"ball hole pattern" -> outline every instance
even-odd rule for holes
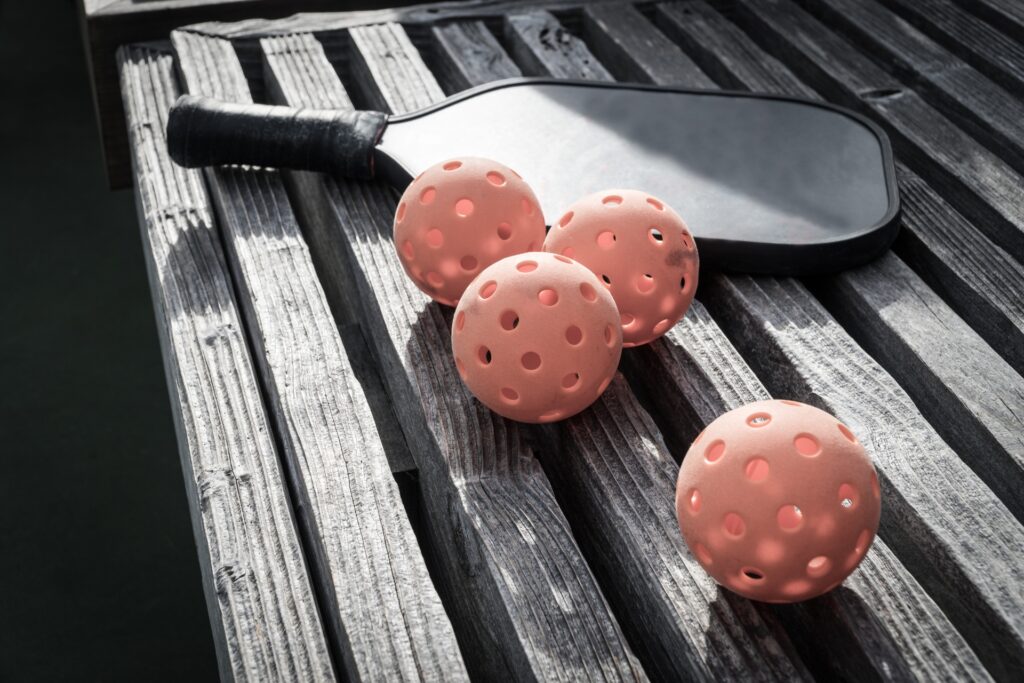
[[[621,313],[621,324],[623,328],[628,328],[632,326],[636,322],[636,318],[632,314],[626,313]]]
[[[532,272],[536,270],[538,266],[535,261],[524,261],[519,263],[518,263],[516,267],[518,271],[525,273]]]
[[[713,564],[713,559],[710,553],[706,547],[700,543],[696,543],[694,547],[695,554],[700,562],[709,566]]]
[[[404,219],[407,211],[407,207],[405,202],[401,202],[397,210],[396,215],[396,222],[401,223]]]
[[[500,392],[502,400],[510,404],[518,403],[519,399],[519,393],[514,389],[510,387],[503,387]]]
[[[756,457],[749,460],[745,466],[744,471],[746,478],[753,482],[759,482],[765,480],[770,472],[770,466],[767,460],[763,458]]]
[[[526,352],[521,358],[521,362],[524,368],[529,371],[536,371],[541,365],[541,356],[535,352]]]
[[[493,185],[500,187],[505,185],[507,181],[503,175],[495,171],[491,171],[486,174],[486,179]]]
[[[737,538],[741,537],[745,532],[745,521],[740,515],[734,512],[731,512],[726,514],[723,520],[723,530],[729,537]]]
[[[482,365],[487,366],[491,364],[492,360],[492,355],[490,349],[485,346],[480,346],[478,349],[478,357],[479,361]]]
[[[455,322],[456,331],[460,332],[463,330],[465,323],[465,311],[460,311],[456,317]]]
[[[655,289],[655,282],[653,276],[649,274],[644,274],[639,278],[637,279],[636,286],[637,289],[640,293],[645,294],[649,293]]]
[[[580,292],[582,296],[586,301],[591,302],[596,301],[597,297],[597,293],[595,289],[588,283],[580,283]]]
[[[572,260],[562,255],[555,255],[556,260],[558,260],[564,263],[568,263],[571,264]]]
[[[598,244],[601,248],[606,250],[611,249],[615,245],[617,238],[614,232],[610,231],[602,231],[596,238]]]
[[[520,320],[517,312],[513,310],[506,310],[501,315],[499,320],[502,328],[507,331],[512,331],[518,327]]]
[[[612,282],[610,278],[607,274],[602,274],[601,277],[606,286],[609,287],[611,286]]]
[[[410,240],[405,240],[402,245],[402,250],[404,255],[407,259],[412,260],[415,258],[415,253],[414,248]]]
[[[821,447],[817,439],[813,436],[809,434],[804,433],[796,436],[794,440],[794,445],[798,453],[806,457],[814,457],[821,453]]]
[[[722,458],[725,452],[726,446],[725,442],[721,440],[715,440],[706,447],[705,452],[705,459],[708,463],[712,463],[716,462]]]
[[[811,559],[807,565],[807,574],[813,578],[819,578],[827,574],[832,569],[832,563],[830,559],[822,554]]]
[[[663,211],[664,207],[663,203],[658,200],[651,197],[648,197],[646,200],[648,204],[652,206],[659,211]]]
[[[801,403],[789,400],[780,400],[781,403],[791,406],[796,407],[802,407],[803,405]]]
[[[839,430],[845,438],[849,441],[854,444],[858,443],[856,437],[848,427],[842,423],[838,423],[837,426]]]
[[[436,189],[432,186],[424,189],[421,193],[419,199],[421,204],[428,205],[434,201],[436,197]]]
[[[615,337],[614,332],[613,326],[611,324],[607,324],[605,328],[604,335],[606,345],[610,348],[614,346]]]
[[[538,418],[541,422],[549,422],[557,420],[561,418],[562,414],[562,410],[552,410],[541,414]]]
[[[561,217],[558,223],[558,227],[565,228],[570,223],[574,216],[574,212],[570,211]]]
[[[511,239],[512,233],[511,226],[507,223],[500,223],[497,229],[498,238],[504,241]]]
[[[426,233],[425,237],[428,245],[433,248],[441,248],[444,244],[444,236],[441,230],[437,228],[430,228]]]
[[[461,259],[460,264],[462,268],[466,271],[472,272],[477,269],[478,263],[477,259],[471,255],[466,255]]]
[[[443,170],[447,171],[451,171],[456,170],[462,166],[462,162],[458,161],[451,161],[443,165]]]
[[[432,271],[425,274],[425,278],[430,285],[435,288],[441,288],[444,284],[444,280],[441,275]]]
[[[603,198],[602,203],[609,206],[616,206],[621,205],[623,200],[621,196],[615,195],[611,195]]]
[[[702,505],[702,497],[700,491],[697,489],[692,489],[688,500],[690,509],[694,514],[699,513]]]
[[[564,256],[568,258],[575,258],[575,249],[570,246],[564,248],[561,253]]]
[[[687,284],[687,281],[684,275],[683,277],[681,277],[679,285],[681,289],[685,289]]]
[[[841,507],[847,510],[851,510],[857,507],[859,500],[859,493],[854,487],[847,483],[843,483],[839,488],[838,497]]]
[[[532,216],[534,212],[534,207],[531,201],[524,197],[521,200],[521,205],[523,210],[526,215]]]
[[[461,359],[456,358],[456,364],[459,375],[464,381],[466,378],[466,372],[465,367]]]
[[[494,294],[497,289],[497,283],[494,281],[489,281],[480,287],[479,293],[480,297],[485,300],[489,298]]]
[[[464,218],[470,216],[475,211],[475,206],[472,200],[467,198],[462,198],[457,201],[455,205],[455,211],[457,215]]]
[[[572,372],[567,374],[562,378],[561,385],[564,390],[573,390],[579,385],[580,379],[580,374],[577,372]]]
[[[656,335],[660,335],[667,331],[672,325],[672,321],[668,319],[663,319],[654,325],[653,331]]]
[[[741,573],[744,579],[749,583],[757,584],[762,583],[765,579],[765,575],[761,570],[751,567],[746,567],[741,570]]]
[[[541,304],[547,306],[553,306],[557,304],[558,300],[558,294],[554,289],[548,288],[544,288],[538,294],[538,299]]]
[[[767,413],[760,412],[752,415],[747,418],[747,424],[752,427],[757,428],[767,426],[771,421],[771,416]]]
[[[566,340],[570,345],[575,346],[579,345],[583,339],[583,332],[577,325],[572,325],[566,329],[565,336]]]
[[[777,522],[780,528],[786,531],[794,531],[800,528],[804,521],[803,513],[798,506],[790,504],[781,506],[777,513]]]
[[[872,532],[865,528],[859,535],[855,544],[854,552],[859,555],[865,553],[872,539]]]

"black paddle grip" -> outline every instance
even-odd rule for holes
[[[167,128],[168,151],[177,164],[187,167],[238,164],[323,172],[356,179],[373,178],[373,152],[387,124],[386,114],[373,111],[342,111],[303,109],[255,104],[232,104],[200,96],[182,95],[171,108]]]

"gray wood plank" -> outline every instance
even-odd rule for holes
[[[898,154],[906,164],[920,174],[991,239],[1019,261],[1024,260],[1024,205],[1019,200],[1024,178],[930,106],[919,96],[804,11],[784,0],[759,0],[736,4],[734,19],[761,46],[784,62],[803,80],[831,101],[863,111],[885,127]]]
[[[292,476],[308,556],[323,597],[322,614],[339,649],[339,666],[353,679],[388,680],[461,679],[465,673],[454,633],[432,583],[391,472],[369,407],[350,365],[278,172],[234,166],[206,170],[248,327],[280,439],[283,459]],[[188,92],[240,103],[252,102],[246,79],[229,41],[178,31],[171,37]]]
[[[395,254],[391,238],[391,223],[397,196],[384,185],[320,178],[318,183],[301,185],[303,204],[323,207],[312,212],[320,218],[307,229],[315,251],[344,256],[356,291],[336,299],[344,305],[358,306],[371,337],[418,467],[425,512],[424,521],[440,579],[471,674],[490,679],[645,678],[583,558],[520,425],[493,414],[471,397],[456,373],[450,355],[451,311],[429,301],[407,278]],[[361,28],[352,43],[364,70],[381,75],[380,80],[360,81],[361,97],[400,112],[440,98],[441,90],[398,25]],[[318,52],[315,66],[278,60],[269,65],[277,84],[269,91],[299,106],[340,87],[337,74]]]
[[[830,26],[849,37],[862,51],[873,55],[905,83],[912,86],[937,108],[1017,169],[1024,167],[1024,104],[1009,93],[891,11],[871,0],[802,0],[802,5]]]
[[[950,644],[938,647],[957,654],[947,660],[934,658],[934,639],[946,637],[953,630],[945,616],[899,563],[881,540],[876,549],[885,561],[867,566],[861,573],[863,594],[855,588],[829,596],[836,603],[833,610],[792,608],[786,612],[788,625],[800,634],[797,643],[813,642],[819,648],[824,640],[829,646],[822,668],[834,675],[855,664],[870,666],[882,676],[899,676],[896,671],[911,671],[924,678],[967,672],[984,676],[980,664],[955,631]],[[704,424],[724,411],[767,396],[749,369],[736,356],[722,334],[697,305],[689,319],[700,321],[692,327],[694,334],[684,337],[673,331],[669,336],[689,344],[696,338],[699,348],[709,351],[702,357],[703,365],[686,364],[656,372],[641,373],[648,393],[661,397],[659,377],[679,377],[683,369],[695,372],[698,377],[709,371],[713,377],[734,376],[729,380],[739,386],[739,394],[730,394],[735,402],[730,404],[718,402],[711,411],[704,405],[671,406],[669,425],[679,425],[678,412],[703,418]],[[609,38],[632,43],[636,50],[647,50],[640,62],[655,63],[660,53],[646,37],[656,31],[650,23],[629,25],[623,22],[608,28]],[[828,629],[828,614],[841,613],[843,628]],[[903,602],[876,601],[877,596],[894,592],[903,595]],[[899,611],[873,612],[865,606],[874,604],[886,607],[899,607]],[[661,82],[691,86],[683,72],[676,78]],[[815,652],[804,650],[807,660],[815,658]],[[640,35],[621,36],[626,32]],[[719,358],[735,361],[722,363]]]
[[[1024,380],[896,257],[889,253],[872,264],[825,279],[815,290],[859,342],[896,377],[943,437],[952,445],[1020,520],[1024,516],[1024,446],[1019,435],[1022,417],[1013,412],[1024,393]],[[689,15],[680,15],[680,6],[662,8],[662,16],[681,33],[700,34],[705,48],[723,54],[732,66],[747,60],[728,80],[744,89],[765,90],[808,97],[807,88],[781,64],[762,52],[744,35],[703,2],[688,3]],[[907,227],[921,241],[930,240],[934,230],[919,231],[922,208],[912,201],[903,211]],[[1005,281],[994,284],[993,290],[1006,297]],[[994,343],[1004,347],[1009,340],[1003,336]],[[742,53],[735,49],[745,43]]]
[[[465,21],[432,26],[430,32],[434,45],[432,53],[435,59],[429,64],[433,73],[448,94],[467,89],[492,77],[500,79],[523,76],[520,69],[500,46],[497,40],[482,21]],[[454,54],[471,55],[470,59],[454,60],[450,57]]]
[[[721,305],[714,311],[732,336],[741,325],[723,322],[742,305],[748,326],[741,349],[773,390],[825,406],[850,425],[882,425],[891,433],[878,435],[879,439],[908,436],[910,423],[918,432],[909,443],[886,442],[903,450],[899,457],[890,449],[870,449],[883,478],[901,491],[895,513],[891,493],[883,509],[883,536],[958,626],[995,676],[1005,676],[1020,656],[1021,625],[1015,604],[1024,596],[1024,584],[1014,580],[1006,562],[1019,550],[1022,529],[975,478],[964,471],[950,450],[919,416],[906,394],[836,325],[797,281],[758,279],[761,289],[786,293],[786,297],[749,299],[725,295],[746,289],[751,278],[712,278],[711,298]],[[1002,401],[1013,403],[1019,377],[1011,369],[1009,382],[998,377],[1002,366],[986,347],[972,370],[986,378],[974,384],[973,377],[956,375],[965,361],[969,366],[974,358],[959,348],[977,346],[978,340],[915,278],[904,279],[899,299],[917,311],[911,319],[877,313],[885,318],[889,340],[896,338],[920,350],[941,342],[928,340],[922,329],[935,329],[936,310],[942,319],[940,336],[960,334],[952,362],[949,347],[927,351],[930,367],[920,375],[932,374],[931,391],[942,392],[945,380],[962,387],[969,381],[968,396],[978,397],[991,389],[990,382],[1008,391],[956,417],[961,427],[987,420],[989,427],[974,432],[975,438],[1003,434],[1005,464],[1018,476],[1020,448],[1012,434],[1019,419]],[[796,80],[778,63],[758,55],[753,44],[736,53],[732,47],[750,39],[731,30],[717,31],[725,22],[707,6],[694,2],[685,18],[705,17],[698,29],[706,42],[746,66],[732,78],[744,78],[745,87],[765,87],[758,74],[771,68],[773,85]],[[830,286],[865,310],[882,304],[871,292],[886,289],[909,272],[883,261],[873,267],[890,271],[871,275],[871,268],[849,271],[834,278]],[[962,549],[972,539],[956,517],[960,506],[975,506],[979,495],[998,515],[994,518],[984,515],[994,533],[1003,533],[1005,544],[996,557],[980,561]],[[1001,612],[1002,635],[1011,644],[1004,653],[992,645],[992,636],[961,604],[947,563],[958,563],[959,580],[969,584],[991,611]],[[951,476],[967,487],[954,505],[952,491],[932,505],[929,486],[941,486]],[[929,527],[934,539],[916,539],[929,549],[907,547],[905,530],[911,519],[920,527]],[[907,426],[906,435],[888,418],[898,410],[886,402],[908,404],[914,412],[900,415]],[[766,352],[765,338],[792,342],[775,353]],[[946,569],[935,572],[936,546],[945,546]],[[790,382],[774,384],[765,377],[770,366],[776,375],[790,377]],[[998,581],[992,581],[994,563],[1004,562]],[[936,414],[948,408],[932,399]],[[910,462],[915,463],[913,473],[899,471]],[[709,292],[704,280],[700,292]],[[889,465],[894,456],[904,459]],[[928,396],[918,392],[919,402]]]
[[[909,397],[883,369],[875,363],[796,281],[714,276],[702,280],[702,297],[730,338],[774,395],[792,397],[829,411],[855,431],[874,459],[883,489],[881,535],[972,646],[995,678],[1011,680],[1024,662],[1024,581],[1020,579],[1019,562],[1024,550],[1024,530],[989,488],[985,487],[927,423]]]
[[[169,160],[164,135],[167,111],[179,93],[171,53],[148,48],[126,46],[117,53],[134,170],[136,199],[191,514],[222,680],[334,680],[333,669],[288,498],[288,494],[241,323],[211,206],[200,172],[180,168]]]
[[[958,4],[977,16],[983,19],[1003,32],[1019,41],[1024,43],[1024,6],[1017,0],[956,0]]]
[[[924,181],[898,160],[897,170],[902,202],[902,229],[893,249],[909,264],[999,353],[1019,372],[1024,372],[1024,296],[1024,267],[995,245]],[[780,93],[816,99],[820,96],[771,55],[767,54],[737,27],[704,2],[694,2],[658,5],[656,18],[659,27],[685,48],[722,87]]]
[[[542,464],[551,479],[560,503],[648,673],[656,679],[704,678],[729,679],[750,677],[757,668],[763,677],[790,679],[807,674],[772,615],[759,616],[749,602],[716,586],[690,554],[679,533],[674,514],[674,494],[678,465],[671,457],[659,433],[626,384],[618,379],[594,406],[575,417],[544,430]],[[557,60],[564,60],[564,51],[533,45],[531,52]],[[450,50],[450,60],[464,62],[480,58],[478,51]],[[481,72],[477,85],[499,78],[501,74]],[[505,57],[493,56],[484,61],[501,64]],[[577,54],[586,48],[579,44],[571,50]]]
[[[1024,46],[964,9],[951,0],[881,0],[889,7],[917,28],[1018,97],[1024,96]]]
[[[774,614],[785,623],[801,653],[820,679],[843,679],[856,670],[858,677],[888,680],[985,680],[989,676],[969,645],[880,537],[857,569],[837,590],[810,601],[786,607],[761,605],[760,609]],[[699,302],[693,304],[683,321],[657,342],[626,353],[624,370],[630,380],[658,398],[660,425],[681,453],[703,428],[722,413],[770,395]]]
[[[646,18],[632,5],[623,3],[602,3],[586,6],[583,11],[584,37],[595,55],[617,80],[652,83],[667,82],[672,79],[693,84],[693,87],[714,87],[714,83],[685,53],[659,32],[648,30],[650,25]],[[657,59],[648,59],[651,54],[657,55]]]
[[[505,16],[505,38],[511,54],[526,76],[551,76],[556,78],[609,80],[612,76],[601,63],[583,45],[579,40],[565,29],[551,13],[544,10],[533,10],[522,12]]]

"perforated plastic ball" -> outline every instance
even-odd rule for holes
[[[474,157],[460,157],[436,164],[425,171],[406,188],[396,211],[394,226],[394,243],[406,272],[421,290],[440,303],[454,307],[466,287],[483,269],[503,257],[540,248],[545,236],[545,222],[536,196],[524,180],[511,169],[493,160]]]
[[[773,400],[752,403],[718,417],[697,437],[684,458],[677,483],[676,506],[680,529],[693,554],[718,583],[748,598],[769,602],[796,602],[817,596],[839,585],[860,563],[878,531],[881,499],[877,475],[868,455],[851,430],[824,411],[795,401]]]
[[[693,238],[681,217],[661,200],[637,190],[612,189],[590,195],[575,202],[550,229],[543,250],[569,256],[591,269],[604,283],[613,296],[620,311],[625,347],[645,344],[661,336],[681,319],[693,300],[698,278],[698,255]]]
[[[622,345],[618,314],[612,297],[589,270],[565,256],[534,252],[505,258],[484,270],[465,291],[457,307],[452,330],[452,345],[458,372],[472,393],[489,408],[505,417],[524,422],[548,422],[564,419],[586,408],[604,392],[617,369]]]

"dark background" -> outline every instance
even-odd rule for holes
[[[107,189],[74,0],[0,0],[0,464],[0,680],[216,680],[217,672],[131,192]]]

